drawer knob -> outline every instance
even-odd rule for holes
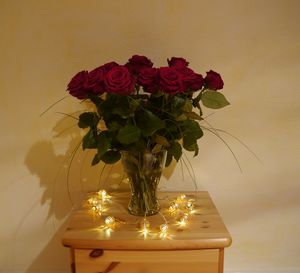
[[[101,249],[95,249],[91,251],[89,255],[91,258],[96,258],[102,256],[104,251]]]

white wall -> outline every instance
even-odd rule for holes
[[[253,149],[260,159],[262,164],[236,140],[224,133],[224,137],[239,159],[243,172],[239,171],[231,155],[222,142],[207,132],[201,141],[199,158],[189,157],[195,171],[199,188],[209,190],[233,238],[233,245],[225,251],[225,271],[230,272],[300,272],[300,191],[299,174],[300,150],[299,142],[300,132],[300,2],[289,0],[244,1],[234,0],[221,1],[163,0],[66,1],[10,1],[1,0],[0,5],[0,61],[0,122],[1,126],[0,159],[0,272],[7,273],[67,272],[68,262],[68,251],[61,246],[60,241],[71,204],[68,198],[67,177],[68,156],[80,138],[79,131],[74,127],[60,135],[61,131],[75,122],[55,112],[71,113],[79,110],[81,106],[72,98],[65,99],[40,118],[39,114],[55,101],[65,96],[65,87],[72,75],[82,69],[90,69],[110,60],[125,63],[132,54],[147,55],[157,65],[164,65],[168,57],[179,56],[187,58],[195,70],[204,73],[211,68],[220,72],[225,82],[224,93],[231,102],[230,106],[216,112],[208,119],[213,125],[237,136]],[[100,168],[89,168],[88,158],[79,151],[71,166],[69,188],[74,202],[79,199],[81,192],[97,189]],[[162,182],[162,189],[193,189],[193,184],[186,173],[184,182],[178,165],[171,178]],[[107,169],[102,178],[109,174]]]

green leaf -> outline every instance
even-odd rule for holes
[[[133,125],[129,124],[124,127],[120,129],[117,135],[117,138],[120,143],[125,144],[130,144],[138,141],[140,137],[141,133],[141,130],[137,127]]]
[[[183,126],[182,130],[183,130],[183,148],[189,151],[195,151],[197,143],[197,139],[201,138],[203,136],[203,132],[200,127],[200,126],[197,121],[191,120],[187,120],[183,122]]]
[[[178,116],[177,116],[175,120],[178,121],[182,121],[187,119],[187,118],[186,114],[182,114]]]
[[[173,143],[172,141],[170,148],[168,149],[174,157],[176,160],[177,161],[179,160],[182,154],[182,148],[180,144],[178,142],[174,141]]]
[[[168,137],[169,141],[172,140],[177,140],[182,138],[182,131],[180,126],[181,122],[175,122],[172,120],[166,120],[166,123],[165,130],[168,134]]]
[[[197,143],[196,146],[194,150],[195,151],[194,156],[194,157],[198,155],[199,151],[199,147]]]
[[[167,154],[167,156],[165,166],[167,167],[171,164],[173,157],[172,153],[170,152],[172,151],[168,151]]]
[[[203,105],[209,108],[216,109],[218,109],[230,104],[222,93],[216,91],[212,91],[208,90],[209,91],[205,91],[202,95],[201,98]]]
[[[95,113],[93,112],[84,112],[86,113],[82,113],[79,117],[79,119],[78,126],[81,127],[79,128],[96,127],[99,120],[99,119]]]
[[[97,153],[99,158],[101,158],[103,154],[107,152],[107,151],[110,147],[111,141],[111,139],[106,136],[105,132],[101,132],[97,137],[97,147],[98,153]]]
[[[87,134],[83,137],[82,142],[82,146],[83,150],[88,149],[92,149],[97,147],[97,144],[94,131],[93,130],[89,130]]]
[[[170,145],[170,144],[167,139],[168,138],[164,138],[166,137],[160,135],[156,135],[155,138],[155,142],[165,147],[169,147]]]
[[[118,115],[123,118],[133,117],[131,116],[133,116],[133,112],[128,108],[127,109],[124,105],[123,107],[116,107],[112,109],[112,113]]]
[[[110,110],[112,114],[115,114],[120,116],[121,117],[126,119],[126,118],[134,116],[134,112],[138,105],[138,101],[134,103],[135,99],[129,100],[127,96],[116,95],[114,99],[113,107]]]
[[[200,121],[204,119],[199,115],[196,113],[192,111],[193,112],[186,113],[187,117],[189,117],[191,119],[195,120],[199,120]]]
[[[135,151],[139,151],[144,150],[147,145],[147,143],[145,143],[145,142],[141,137],[138,141],[131,144],[126,147],[129,150],[135,152]]]
[[[107,119],[112,116],[112,112],[111,111],[117,104],[116,99],[117,101],[117,99],[116,95],[109,93],[106,95],[106,99],[103,102],[101,106],[102,110],[102,112],[103,116]]]
[[[96,153],[92,161],[91,165],[93,166],[99,163],[101,159],[101,156],[97,153]]]
[[[193,108],[192,102],[190,100],[186,99],[185,102],[185,103],[182,108],[183,111],[186,112],[191,112]]]
[[[107,164],[113,164],[117,162],[121,157],[121,156],[120,152],[112,150],[110,150],[106,152],[101,158],[102,161]]]
[[[194,156],[197,156],[199,151],[199,148],[197,142],[194,143],[189,146],[188,147],[186,143],[183,143],[184,150],[185,149],[188,151],[194,151]]]
[[[116,131],[122,128],[125,124],[125,120],[121,118],[118,116],[113,116],[115,117],[111,120],[107,120],[105,123],[107,128],[111,131]]]
[[[129,107],[127,96],[123,96],[115,94],[109,93],[108,93],[104,102],[101,104],[102,114],[105,120],[112,120],[116,115],[120,117],[125,119],[133,115],[133,113]]]
[[[197,139],[202,137],[203,136],[203,132],[200,127],[200,126],[197,121],[191,120],[186,120],[182,122],[183,126],[183,129],[182,127],[183,135],[185,136],[190,135]]]
[[[89,94],[89,96],[88,96],[92,102],[96,105],[100,105],[104,101],[101,97]]]
[[[99,116],[102,116],[103,109],[102,108],[102,104],[104,101],[101,97],[89,94],[88,98],[89,96],[89,98],[95,105],[99,114]]]
[[[184,136],[183,139],[183,147],[187,150],[189,151],[193,151],[193,147],[192,150],[191,149],[191,147],[197,143],[197,138],[191,134],[188,134]]]
[[[139,113],[136,118],[137,122],[137,124],[141,130],[143,135],[145,136],[149,136],[151,135],[158,130],[164,128],[165,126],[165,124],[163,120],[162,120],[151,112],[147,110],[146,110],[139,112]]]

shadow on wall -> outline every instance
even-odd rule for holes
[[[96,191],[100,188],[105,188],[108,190],[119,189],[128,187],[123,183],[121,184],[123,177],[120,164],[108,165],[99,164],[91,168],[90,163],[94,154],[91,150],[83,152],[81,148],[81,139],[80,130],[77,126],[77,121],[69,117],[65,116],[56,123],[53,129],[54,138],[50,141],[40,141],[34,144],[28,152],[25,159],[25,163],[31,174],[38,177],[40,186],[43,190],[38,206],[42,207],[45,203],[49,208],[46,220],[49,221],[63,220],[70,212],[74,205],[78,204],[86,192]],[[52,264],[56,267],[68,261],[67,250],[61,245],[61,238],[66,227],[68,221],[65,221],[53,235],[46,246],[28,268],[27,273],[37,272],[42,269],[47,265]],[[43,229],[42,225],[39,229]]]

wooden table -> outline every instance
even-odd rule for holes
[[[185,226],[178,225],[177,221],[180,214],[172,214],[169,210],[169,204],[183,192],[162,192],[158,193],[162,209],[160,214],[148,217],[151,233],[144,235],[140,233],[140,224],[143,218],[130,215],[127,211],[127,206],[129,193],[120,193],[112,194],[112,199],[105,205],[106,209],[100,217],[90,210],[85,200],[79,209],[75,210],[71,217],[69,225],[62,239],[63,245],[70,248],[72,272],[81,273],[106,273],[110,272],[117,273],[160,273],[164,272],[181,273],[223,273],[224,255],[224,248],[230,246],[231,238],[219,214],[208,193],[209,192],[185,192],[186,198],[195,200],[195,205],[193,213]],[[106,216],[115,216],[116,224],[112,230],[104,224]],[[168,232],[162,235],[159,226],[167,221],[169,227]]]

